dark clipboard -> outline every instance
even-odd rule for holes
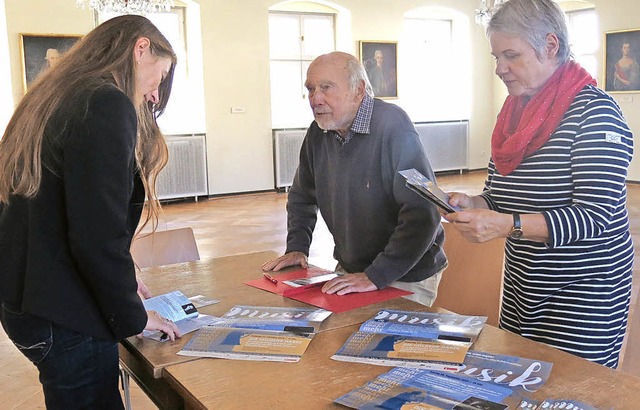
[[[442,210],[446,213],[452,213],[461,211],[460,207],[455,207],[449,204],[450,196],[443,191],[432,181],[423,175],[418,171],[414,169],[409,169],[398,172],[406,179],[406,186],[413,191]]]

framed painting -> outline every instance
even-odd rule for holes
[[[81,36],[77,35],[60,35],[38,34],[20,34],[22,60],[23,84],[25,93],[32,81],[42,72],[56,64],[58,60]]]
[[[605,44],[604,48],[605,52],[604,62],[605,70],[605,91],[612,92],[640,92],[640,28],[635,30],[615,31],[605,33]]]
[[[360,60],[364,66],[376,97],[384,99],[391,99],[398,98],[397,81],[397,42],[377,41],[360,41],[360,51],[359,49]]]

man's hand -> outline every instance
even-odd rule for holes
[[[322,293],[344,295],[350,293],[355,293],[373,291],[378,289],[367,277],[363,271],[359,273],[347,274],[331,280],[324,284],[322,288]]]
[[[282,269],[290,266],[299,265],[304,269],[308,269],[308,263],[307,256],[300,252],[296,252],[298,251],[288,253],[270,261],[264,263],[261,267],[263,271],[278,271]]]

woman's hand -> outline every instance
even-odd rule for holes
[[[504,238],[510,230],[514,220],[510,214],[504,214],[486,209],[469,209],[462,212],[452,213],[446,215],[443,217],[453,225],[461,234],[464,237],[471,242],[482,243],[497,238]]]
[[[463,193],[459,192],[452,192],[447,194],[450,196],[449,204],[455,207],[456,206],[462,209],[470,209],[475,207],[474,204],[473,198]]]
[[[142,300],[148,299],[148,298],[152,297],[152,294],[148,288],[144,283],[141,278],[137,275],[136,274],[136,279],[138,287],[137,290],[138,295],[140,296]]]
[[[171,321],[165,318],[156,311],[151,310],[147,311],[148,319],[147,324],[144,330],[157,330],[161,331],[172,341],[182,336],[176,325]]]

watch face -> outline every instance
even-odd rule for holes
[[[510,231],[509,236],[512,239],[518,239],[522,238],[523,234],[523,233],[522,229],[518,229],[514,228]]]

